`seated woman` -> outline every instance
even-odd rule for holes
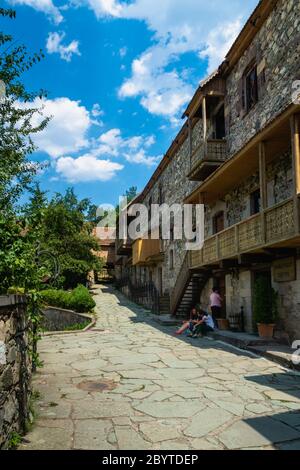
[[[199,337],[207,335],[207,333],[214,331],[215,326],[214,323],[212,316],[205,312],[201,312],[203,313],[202,319],[198,321],[194,328],[194,332],[193,337]]]
[[[182,327],[174,333],[177,335],[180,335],[184,333],[185,331],[190,330],[191,334],[192,332],[193,334],[195,325],[199,322],[201,318],[200,319],[199,313],[196,308],[193,308],[190,313],[190,318],[188,321],[184,321]]]

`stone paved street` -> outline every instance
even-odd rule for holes
[[[20,449],[164,449],[169,450],[200,449],[300,449],[300,375],[289,372],[273,363],[209,339],[190,339],[173,337],[174,327],[160,327],[146,311],[134,305],[110,288],[97,289],[97,325],[89,332],[47,336],[40,342],[40,349],[44,367],[35,375],[34,388],[41,393],[36,405],[37,421]]]

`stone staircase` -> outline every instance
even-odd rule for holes
[[[203,289],[207,281],[207,276],[203,274],[199,273],[191,273],[189,282],[184,290],[183,295],[179,304],[176,311],[176,317],[182,318],[186,318],[188,316],[191,309],[200,302],[200,296]]]
[[[172,316],[176,316],[178,318],[186,318],[189,314],[191,308],[200,302],[200,295],[206,283],[210,276],[209,270],[204,270],[194,271],[190,270],[189,258],[190,256],[189,251],[185,257],[174,288],[171,293],[170,300],[170,312]]]

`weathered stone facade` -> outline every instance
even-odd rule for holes
[[[228,144],[229,155],[233,154],[246,144],[255,134],[277,115],[281,113],[292,101],[293,90],[292,85],[295,80],[299,80],[300,24],[300,2],[293,0],[279,0],[269,17],[257,34],[252,42],[233,69],[226,81],[227,92],[225,100],[225,112],[227,116],[226,124],[227,124],[226,132]],[[258,71],[264,73],[265,79],[261,84],[259,92],[259,99],[255,106],[245,116],[241,111],[240,102],[241,98],[239,84],[247,67],[254,59],[258,66]]]
[[[155,204],[159,204],[159,198],[160,188],[162,188],[163,198],[163,203],[171,206],[174,204],[182,204],[185,198],[195,187],[196,183],[189,181],[187,177],[190,168],[189,147],[189,140],[188,136],[172,157],[168,165],[154,184],[152,188],[141,203],[146,204],[149,208],[149,202]],[[136,267],[137,280],[143,282],[147,282],[150,276],[148,271],[152,270],[152,279],[157,287],[159,287],[159,279],[158,270],[162,268],[163,290],[163,294],[167,294],[171,293],[176,281],[182,265],[186,253],[184,240],[164,240],[164,261],[156,266],[150,268]],[[201,125],[196,125],[194,129],[201,137]],[[173,267],[171,266],[170,255],[172,249],[173,251]]]
[[[29,397],[30,389],[31,367],[29,363],[27,335],[26,330],[27,326],[26,319],[26,299],[22,296],[8,295],[10,296],[0,296],[0,405],[0,449],[8,446],[9,440],[13,432],[21,433],[25,430],[25,426],[28,415]]]
[[[278,283],[279,282],[275,282],[273,277],[273,285],[274,289],[278,292],[279,296],[279,311],[280,321],[284,329],[288,334],[291,341],[300,339],[300,259],[298,259],[296,263],[296,280],[294,281]]]

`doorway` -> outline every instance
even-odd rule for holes
[[[162,270],[161,266],[158,270],[158,283],[159,295],[162,296],[163,294],[163,277]]]
[[[217,288],[222,299],[222,305],[221,314],[221,318],[226,318],[226,280],[225,275],[221,274],[222,275],[218,275],[214,280],[214,287]]]
[[[224,218],[224,211],[219,211],[213,218],[213,234],[215,234],[219,233],[223,231],[225,227]]]

